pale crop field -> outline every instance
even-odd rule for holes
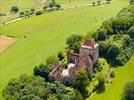
[[[44,64],[45,62],[46,57],[51,56],[49,55],[57,54],[59,50],[65,50],[66,44],[65,45],[66,38],[72,34],[85,34],[90,31],[95,30],[101,25],[103,21],[107,20],[112,17],[116,16],[117,13],[124,7],[128,5],[128,1],[126,0],[117,0],[111,4],[92,7],[83,7],[70,9],[62,10],[45,14],[44,14],[40,16],[33,17],[15,22],[1,27],[1,35],[6,35],[13,36],[18,38],[20,39],[16,42],[10,47],[7,50],[0,54],[1,60],[0,62],[1,66],[0,68],[1,72],[1,76],[0,81],[1,91],[6,86],[8,82],[11,78],[15,78],[24,73],[31,75],[33,73],[33,69],[35,65],[38,65],[42,63]]]

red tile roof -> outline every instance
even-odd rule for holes
[[[85,41],[82,45],[91,46],[93,47],[96,43],[95,40],[92,39],[90,40]]]

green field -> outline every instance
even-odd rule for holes
[[[36,8],[42,5],[44,5],[40,2],[38,1],[40,0],[0,0],[1,9],[0,10],[1,13],[9,13],[10,11],[10,7],[14,6],[18,6],[21,10],[26,9],[32,8]]]
[[[49,55],[56,54],[60,50],[64,50],[66,46],[65,43],[66,37],[70,36],[72,34],[85,34],[88,32],[97,28],[101,25],[103,21],[115,16],[122,8],[128,5],[128,1],[126,0],[117,0],[112,3],[113,4],[99,6],[97,7],[85,7],[70,9],[63,10],[49,13],[41,15],[41,16],[32,17],[28,19],[26,19],[13,23],[1,27],[1,31],[2,35],[7,35],[14,36],[20,38],[20,39],[0,55],[1,59],[0,63],[1,65],[1,76],[0,80],[1,90],[5,87],[7,83],[11,78],[15,78],[19,76],[21,74],[27,73],[28,74],[32,74],[33,69],[35,65],[38,65],[45,62],[46,57],[51,56]],[[24,39],[23,36],[27,36]]]
[[[84,5],[92,5],[92,2],[96,2],[96,5],[98,0],[57,0],[57,2],[61,4],[64,8],[73,7],[71,6],[76,7],[78,7]],[[105,0],[99,0],[102,2],[100,3],[105,3],[107,1]],[[70,1],[70,2],[69,3],[69,1]]]
[[[130,60],[125,66],[121,67],[117,67],[115,70],[115,78],[112,79],[112,84],[107,86],[106,89],[107,90],[103,93],[98,94],[94,94],[93,96],[88,99],[93,100],[121,100],[121,97],[124,85],[128,82],[133,81],[134,81],[134,73],[133,75],[134,71],[134,55]]]
[[[7,15],[5,16],[0,16],[1,20],[0,18],[0,23],[5,22],[7,22],[17,17],[19,17],[19,13],[14,14],[10,13],[10,10],[12,6],[17,6],[19,9],[19,11],[24,11],[32,8],[36,9],[40,9],[44,7],[43,6],[48,2],[48,0],[46,0],[47,2],[41,2],[41,0],[0,0],[0,13],[5,14]]]

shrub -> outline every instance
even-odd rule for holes
[[[115,45],[111,45],[108,49],[107,53],[106,54],[108,58],[112,60],[116,60],[117,55],[118,57],[119,52],[119,48]]]
[[[24,16],[25,12],[24,14],[24,11],[21,11],[20,14],[20,16]]]
[[[60,9],[61,7],[61,5],[60,4],[56,4],[54,5],[58,8],[56,9]]]
[[[82,36],[81,35],[77,35],[75,34],[71,36],[66,39],[66,42],[69,48],[73,48],[75,44],[81,41],[82,40]]]
[[[50,4],[49,2],[49,7],[51,8],[55,6],[55,4],[51,2]]]
[[[89,82],[88,74],[87,70],[83,69],[80,70],[80,71],[76,73],[75,77],[75,81],[73,85],[75,89],[79,90],[82,94],[83,95],[87,95],[85,94],[86,92],[86,87],[88,86]]]
[[[122,100],[134,100],[134,82],[130,82],[126,84],[124,88],[123,97],[122,95]]]
[[[79,92],[73,89],[74,88],[67,87],[62,84],[58,83],[60,82],[51,83],[45,82],[45,80],[43,78],[39,77],[30,76],[30,77],[26,75],[21,75],[19,79],[14,79],[10,81],[9,82],[8,84],[3,91],[3,99],[6,100],[16,100],[14,99],[19,100],[75,100],[76,97],[78,100],[82,100],[79,98],[82,98]]]
[[[101,2],[99,1],[97,1],[97,5],[101,5]]]
[[[134,4],[134,0],[129,0],[130,5],[131,4]]]
[[[105,81],[106,83],[105,78],[103,74],[102,76],[101,72],[98,78],[98,87],[97,85],[98,92],[102,92],[105,91]]]
[[[0,16],[6,16],[6,14],[0,13]]]
[[[58,56],[58,57],[60,61],[64,59],[65,56],[64,56],[63,52],[59,51]]]
[[[55,60],[57,60],[56,56],[54,55],[51,56],[46,59],[46,65],[52,65],[53,64]]]
[[[43,14],[42,11],[37,11],[36,14],[37,16]]]
[[[52,70],[52,66],[50,65],[46,65],[48,66],[41,64],[40,66],[36,66],[34,69],[34,75],[37,76],[39,75],[40,76],[44,78],[45,78],[46,81],[48,81],[48,75],[51,70]]]
[[[35,9],[33,8],[31,8],[30,11],[31,14],[34,14],[35,13]]]
[[[97,30],[97,35],[96,33],[95,39],[98,41],[106,40],[108,38],[107,31],[106,29],[102,28],[101,28]]]
[[[129,34],[131,38],[134,38],[134,26],[130,27],[130,29],[128,30],[128,34]]]
[[[113,70],[110,74],[110,77],[113,78],[115,77],[115,74]]]
[[[95,2],[92,2],[92,6],[95,6]]]
[[[17,13],[19,10],[20,9],[16,6],[12,6],[10,10],[12,13]]]
[[[49,7],[47,6],[45,6],[44,5],[43,10],[45,10]]]

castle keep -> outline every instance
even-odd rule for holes
[[[59,81],[67,85],[72,84],[74,81],[74,77],[75,73],[79,71],[79,70],[83,68],[87,69],[90,74],[92,74],[93,68],[93,64],[96,63],[99,57],[99,44],[97,43],[93,40],[88,40],[84,42],[83,42],[80,47],[79,50],[79,55],[78,53],[74,53],[69,50],[67,52],[67,59],[68,65],[67,69],[61,70],[61,66],[63,66],[58,62],[60,61],[55,61],[54,66],[53,64],[53,69],[49,74],[49,80],[52,81]]]

